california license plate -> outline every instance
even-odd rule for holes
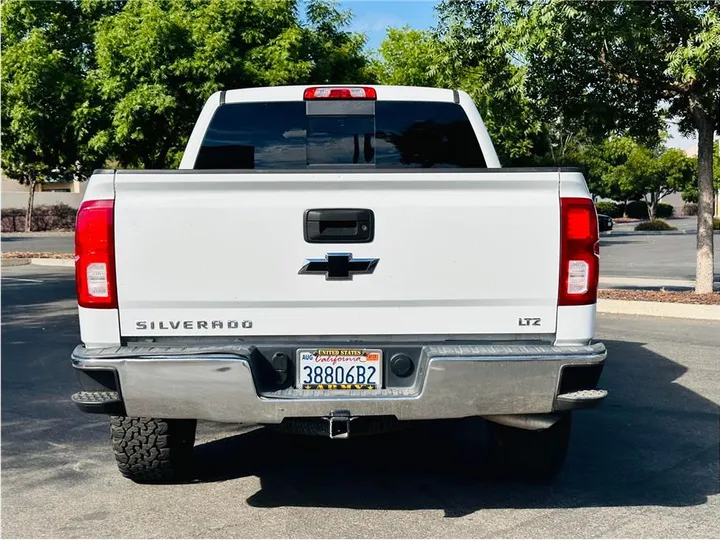
[[[382,380],[382,351],[377,349],[305,349],[297,351],[297,387],[306,390],[375,390],[381,388]]]

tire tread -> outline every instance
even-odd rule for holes
[[[163,483],[183,480],[190,469],[196,426],[196,420],[171,420],[137,417],[111,416],[110,421],[111,442],[117,465],[122,475],[138,483]]]

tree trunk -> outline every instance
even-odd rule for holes
[[[696,114],[698,130],[698,202],[697,225],[696,293],[709,293],[713,291],[714,269],[714,262],[713,258],[714,246],[713,230],[714,198],[713,173],[713,119],[703,111]]]
[[[26,210],[25,221],[25,232],[31,232],[32,220],[32,216],[33,210],[35,189],[37,184],[37,177],[35,173],[31,173],[30,181],[29,185],[28,202]]]
[[[646,203],[648,211],[648,216],[650,220],[655,220],[656,216],[657,198],[655,194],[651,194],[649,202],[646,197]]]

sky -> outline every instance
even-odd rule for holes
[[[343,0],[338,2],[341,9],[351,9],[354,15],[351,30],[364,33],[368,37],[367,49],[372,50],[377,49],[384,37],[387,27],[401,27],[407,25],[415,29],[425,29],[436,25],[437,19],[434,8],[438,2],[434,0]],[[669,127],[670,139],[667,144],[671,147],[686,149],[696,146],[697,142],[695,138],[686,138],[679,134],[677,126],[671,123]]]

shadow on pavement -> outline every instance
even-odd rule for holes
[[[576,413],[570,454],[563,472],[551,486],[533,486],[495,481],[484,450],[484,421],[474,419],[444,422],[417,423],[401,433],[342,441],[286,435],[263,429],[196,446],[198,480],[208,482],[255,474],[261,481],[262,489],[247,500],[250,505],[261,507],[293,506],[383,509],[444,509],[448,517],[462,516],[483,508],[538,508],[653,505],[662,506],[685,506],[702,504],[718,491],[717,405],[674,383],[686,370],[682,366],[652,352],[637,343],[606,341],[610,356],[600,385],[610,390],[610,396],[599,409]]]
[[[687,369],[635,342],[606,341],[610,356],[600,384],[611,393],[600,409],[576,413],[571,451],[564,470],[552,486],[532,486],[494,481],[484,452],[484,422],[473,419],[436,423],[416,423],[396,434],[338,441],[283,435],[264,428],[195,446],[197,482],[208,483],[249,476],[258,476],[262,488],[246,500],[253,507],[320,507],[370,509],[442,509],[448,517],[462,516],[484,508],[565,508],[611,506],[698,506],[718,492],[718,406],[676,382]],[[2,329],[2,451],[3,477],[9,469],[42,471],[42,489],[62,490],[66,482],[83,482],[88,479],[78,461],[89,458],[112,464],[106,417],[82,415],[69,401],[69,395],[78,387],[68,357],[79,340],[72,273],[42,283],[21,288],[3,282]],[[226,434],[233,427],[201,422],[201,430]],[[239,506],[248,495],[237,494]]]

